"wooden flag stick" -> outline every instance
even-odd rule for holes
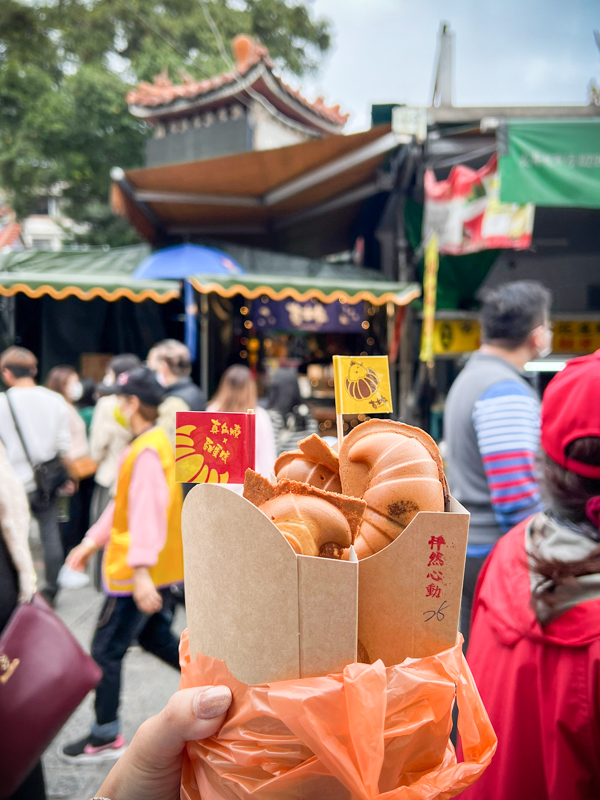
[[[339,413],[341,414],[336,414],[337,433],[338,443],[338,453],[340,449],[343,441],[343,414]]]

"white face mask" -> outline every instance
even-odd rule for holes
[[[78,402],[82,398],[83,394],[83,387],[80,381],[69,384],[67,390],[67,394],[69,398],[72,402]]]
[[[550,355],[552,353],[553,345],[553,334],[550,328],[545,329],[547,345],[538,351],[538,358],[543,359]]]
[[[104,377],[102,382],[104,386],[108,387],[112,387],[113,386],[115,382],[115,378],[114,374],[110,373],[106,373]]]

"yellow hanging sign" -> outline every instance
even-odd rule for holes
[[[432,234],[429,239],[425,248],[424,291],[423,316],[420,360],[432,365],[434,356],[434,330],[436,303],[438,268],[439,270],[438,234]]]
[[[479,322],[475,319],[436,319],[434,324],[433,347],[435,355],[454,355],[477,350],[480,344],[480,329]]]
[[[357,357],[333,356],[336,414],[378,414],[389,413],[393,411],[390,382],[388,356],[371,356]]]

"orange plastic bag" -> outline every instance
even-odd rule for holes
[[[199,655],[191,662],[187,630],[181,639],[180,656],[182,667],[181,688],[220,684],[230,686],[234,700],[227,719],[218,735],[207,740],[188,743],[182,775],[181,800],[238,800],[251,797],[262,800],[423,800],[451,798],[473,783],[488,765],[496,749],[497,740],[459,644],[433,657],[406,660],[400,665],[385,669],[383,663],[350,665],[340,674],[250,686],[235,680],[222,661]],[[456,692],[459,712],[458,725],[461,736],[465,761],[458,764],[449,736],[452,724],[451,711]]]

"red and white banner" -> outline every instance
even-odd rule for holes
[[[439,252],[445,254],[462,255],[488,249],[524,249],[531,246],[535,207],[531,204],[521,205],[500,202],[500,185],[495,154],[487,165],[476,171],[464,165],[454,166],[446,180],[437,181],[432,169],[427,170],[424,177],[425,205],[422,240],[427,242],[434,233],[439,237]]]

